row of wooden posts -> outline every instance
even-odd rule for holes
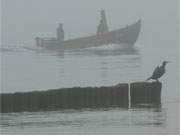
[[[128,84],[125,83],[107,87],[83,87],[65,88],[50,90],[43,91],[39,91],[11,93],[1,93],[0,96],[1,105],[0,112],[3,113],[13,112],[36,111],[46,111],[66,109],[74,109],[93,108],[97,108],[118,107],[129,108],[147,104],[150,105],[160,105],[161,101],[161,90],[162,84],[159,82],[136,82]]]

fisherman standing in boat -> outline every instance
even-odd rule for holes
[[[104,10],[101,10],[101,19],[97,29],[97,34],[102,34],[108,32],[109,32],[109,30],[107,24],[106,15]]]
[[[58,28],[57,29],[57,40],[60,42],[64,41],[64,34],[63,25],[64,24],[60,23]]]

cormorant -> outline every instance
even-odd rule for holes
[[[152,76],[147,79],[148,80],[153,79],[157,81],[158,81],[158,80],[165,72],[165,67],[168,62],[169,64],[169,61],[163,61],[161,66],[157,66],[153,72]]]

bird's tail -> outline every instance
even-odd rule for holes
[[[146,79],[146,81],[150,80],[152,77],[150,77]]]

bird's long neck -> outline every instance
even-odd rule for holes
[[[162,66],[164,69],[166,65],[166,63],[163,63]]]
[[[161,66],[164,71],[165,71],[165,69],[166,63],[163,63],[162,66]]]

